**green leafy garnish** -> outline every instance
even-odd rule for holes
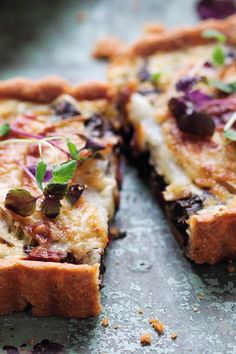
[[[0,137],[3,137],[9,134],[10,130],[10,125],[8,124],[4,124],[0,126]]]
[[[75,144],[71,141],[69,140],[71,139],[67,139],[67,146],[69,150],[71,157],[73,160],[77,160],[79,156],[79,151],[77,149]]]
[[[213,63],[216,65],[221,66],[225,63],[225,54],[223,48],[220,46],[216,46],[213,51],[212,56]]]
[[[153,73],[151,76],[151,81],[156,84],[158,83],[160,79],[162,74],[160,73],[162,72],[155,72],[157,73]]]
[[[234,113],[226,124],[225,123],[224,130],[224,136],[228,139],[232,141],[236,141],[236,130],[231,129],[234,124],[236,121],[236,113]]]
[[[225,43],[227,39],[225,35],[222,33],[214,29],[210,29],[203,31],[202,36],[203,38],[212,39],[216,39],[218,43]]]
[[[229,83],[225,83],[220,80],[216,79],[211,79],[207,81],[207,82],[209,86],[214,87],[223,92],[230,94],[236,92],[236,82]]]
[[[71,160],[62,164],[61,164],[55,168],[54,169],[52,172],[53,180],[54,183],[67,183],[73,176],[75,172],[77,165],[77,161],[73,160]]]
[[[22,189],[15,189],[13,190],[9,190],[9,191],[6,196],[5,203],[4,203],[6,208],[23,217],[29,216],[33,214],[36,208],[36,205],[37,197],[32,196],[30,192],[26,190]]]
[[[38,185],[41,190],[43,190],[43,188],[42,184],[46,173],[47,165],[44,161],[40,161],[37,165],[36,169],[36,173],[35,177]]]

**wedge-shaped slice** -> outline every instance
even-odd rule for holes
[[[118,138],[114,133],[114,123],[115,113],[107,85],[95,82],[81,85],[77,87],[70,87],[64,80],[57,78],[48,78],[35,82],[21,78],[0,82],[0,247],[0,314],[7,314],[16,311],[21,311],[30,306],[34,315],[42,316],[55,315],[73,317],[97,316],[101,308],[99,294],[102,257],[108,241],[108,224],[114,213],[119,193],[117,178],[119,169]]]
[[[150,34],[145,36],[131,47],[127,53],[115,59],[109,68],[109,79],[118,93],[118,103],[134,131],[132,145],[135,153],[149,152],[149,161],[156,173],[164,179],[165,185],[163,191],[164,199],[168,215],[174,224],[176,233],[190,258],[198,263],[216,263],[223,259],[236,258],[236,201],[235,197],[236,187],[236,134],[233,130],[233,123],[236,119],[236,15],[221,22],[212,20],[201,23],[195,27]]]

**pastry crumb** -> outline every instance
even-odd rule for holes
[[[137,310],[137,313],[141,315],[145,312],[143,312],[143,309],[142,309],[141,308]]]
[[[150,345],[152,341],[152,337],[150,333],[145,333],[140,336],[140,341],[141,345],[146,346],[146,345]]]
[[[155,331],[159,333],[159,334],[163,334],[164,332],[164,324],[159,321],[158,319],[152,318],[150,320],[149,318],[149,323],[151,324]]]
[[[107,327],[109,324],[109,319],[110,318],[106,317],[102,319],[101,324],[103,327]]]
[[[171,339],[174,340],[176,340],[177,336],[177,335],[174,331],[171,335]]]
[[[235,270],[232,260],[229,260],[227,266],[227,270],[229,273],[233,273]]]
[[[121,326],[118,324],[113,324],[112,328],[113,326],[113,329],[117,329]]]

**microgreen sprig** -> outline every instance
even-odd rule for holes
[[[217,66],[221,66],[224,65],[225,61],[225,54],[224,49],[222,46],[226,41],[227,40],[226,36],[222,33],[214,29],[210,29],[203,31],[202,36],[203,38],[210,39],[215,39],[217,42],[217,44],[213,50],[212,55],[212,60],[213,64]]]

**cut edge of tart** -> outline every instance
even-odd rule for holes
[[[6,314],[30,308],[33,315],[42,316],[88,317],[98,315],[101,309],[100,296],[101,275],[103,271],[102,258],[108,242],[108,228],[118,202],[120,182],[119,167],[119,137],[115,134],[116,113],[108,85],[97,82],[85,83],[72,87],[63,79],[55,77],[49,77],[35,82],[24,78],[16,78],[0,82],[0,225],[0,277],[1,281],[0,294],[0,315]]]
[[[174,226],[176,236],[183,246],[188,257],[198,263],[214,264],[222,260],[236,258],[236,200],[235,196],[236,178],[236,149],[235,145],[236,135],[234,124],[236,120],[236,15],[221,21],[214,20],[204,21],[194,27],[177,29],[158,33],[147,34],[133,45],[123,54],[113,60],[109,67],[108,78],[117,95],[117,103],[127,123],[133,129],[132,149],[135,154],[149,153],[149,162],[157,176],[161,177],[165,184],[162,193],[168,218]]]

